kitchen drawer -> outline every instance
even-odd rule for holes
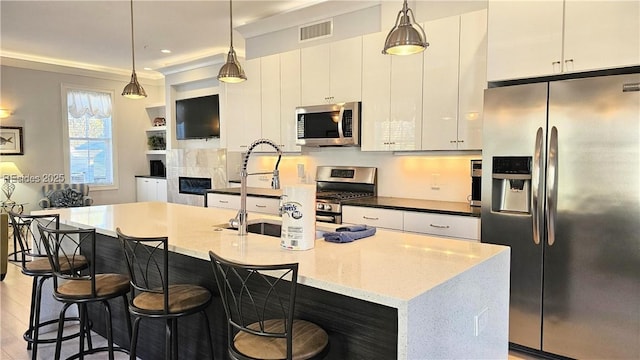
[[[414,232],[433,235],[458,238],[480,241],[480,218],[464,216],[447,215],[428,213],[404,211],[404,231]]]
[[[279,213],[279,199],[261,197],[257,197],[247,196],[247,211],[250,212],[267,213],[265,214],[278,215]]]
[[[383,228],[399,230],[402,230],[403,226],[403,216],[402,211],[376,208],[351,206],[343,206],[342,209],[343,223],[362,224]]]
[[[231,209],[238,210],[240,207],[240,196],[236,195],[231,195],[211,193],[207,193],[207,207],[213,207]]]

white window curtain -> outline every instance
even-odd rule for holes
[[[112,111],[111,94],[78,90],[73,90],[69,91],[67,99],[68,111],[71,116],[75,118],[80,118],[87,116],[102,119],[111,117]]]

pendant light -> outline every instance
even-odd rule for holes
[[[140,99],[148,97],[145,91],[138,81],[137,76],[135,70],[135,58],[134,41],[133,4],[133,0],[130,1],[131,23],[131,33],[132,55],[132,69],[133,69],[130,83],[126,85],[121,95],[130,99]]]
[[[235,51],[233,47],[233,39],[232,16],[232,1],[230,0],[230,48],[228,53],[226,62],[220,69],[219,73],[217,77],[218,80],[227,83],[238,83],[246,80],[247,78],[240,64],[237,59]]]
[[[424,30],[419,24],[415,22],[415,16],[412,11],[408,6],[407,0],[404,1],[402,10],[398,14],[395,24],[387,36],[382,54],[403,55],[409,55],[418,53],[424,51],[429,44],[426,40],[426,36]],[[413,27],[414,23],[420,32]],[[411,19],[409,16],[411,13]]]

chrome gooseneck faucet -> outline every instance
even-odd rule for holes
[[[280,189],[279,172],[278,168],[282,153],[281,149],[271,140],[267,139],[258,139],[250,145],[244,157],[242,167],[240,174],[241,180],[241,193],[240,208],[235,218],[230,220],[229,224],[233,227],[237,227],[239,235],[247,235],[247,212],[246,208],[247,186],[247,177],[250,175],[260,175],[271,174],[273,175],[271,185],[272,189]],[[278,158],[273,172],[261,172],[248,174],[247,169],[248,161],[252,151],[255,147],[262,144],[271,145],[277,152]]]

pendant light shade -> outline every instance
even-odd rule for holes
[[[132,72],[131,79],[130,83],[126,85],[122,92],[122,96],[132,99],[139,99],[146,98],[147,94],[141,85],[139,84],[135,70],[135,60],[134,39],[133,16],[133,0],[130,0],[131,26],[131,34],[132,56]]]
[[[424,30],[419,24],[415,22],[415,17],[412,10],[408,6],[407,0],[404,0],[402,11],[399,12],[394,26],[388,34],[382,51],[384,54],[401,55],[409,55],[418,53],[424,51],[429,44],[426,40],[426,36]],[[414,28],[414,24],[419,30]]]
[[[232,1],[230,0],[230,48],[228,53],[226,62],[220,69],[218,76],[217,75],[218,80],[227,83],[238,83],[246,80],[247,78],[237,58],[235,51],[233,47],[233,39],[232,16]]]

